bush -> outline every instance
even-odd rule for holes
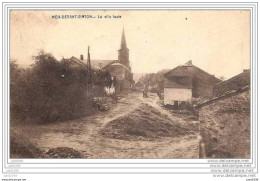
[[[111,78],[107,72],[100,71],[93,75],[92,80],[88,80],[87,71],[85,68],[77,67],[71,67],[68,60],[57,61],[52,55],[41,51],[38,55],[34,57],[35,61],[31,68],[25,70],[18,67],[15,62],[11,62],[10,67],[10,75],[11,79],[10,92],[10,98],[11,120],[16,120],[22,122],[26,122],[27,120],[37,122],[48,122],[73,119],[88,115],[93,112],[92,105],[93,107],[93,101],[91,97],[87,92],[87,86],[90,81],[92,81],[95,88],[103,90],[104,86],[109,86]]]

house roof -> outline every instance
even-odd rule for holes
[[[83,67],[87,68],[87,61],[83,61],[73,56],[70,58],[69,59],[69,60],[75,62],[79,65]],[[91,69],[94,71],[96,71],[100,70],[100,68],[94,65],[91,65]]]
[[[244,70],[243,72],[229,79],[218,83],[216,86],[218,85],[225,84],[229,84],[230,82],[230,85],[233,81],[240,80],[242,78],[250,80],[250,70]],[[245,84],[244,86],[246,86]]]
[[[192,89],[192,77],[187,76],[186,78],[185,76],[181,77],[180,76],[178,77],[165,78],[164,83],[164,88],[181,88]]]
[[[203,76],[211,77],[213,81],[217,83],[217,82],[221,82],[221,80],[201,69],[193,65],[191,61],[188,61],[185,65],[181,65],[176,67],[168,72],[164,74],[165,77],[169,79],[169,78],[176,77],[192,77],[199,73],[203,74]]]
[[[119,60],[91,60],[91,69],[95,71],[97,71],[101,69],[103,69],[103,70],[109,67],[110,66],[121,66],[128,70],[129,70],[129,68],[122,64],[117,61]],[[83,61],[73,56],[68,60],[75,62],[81,66],[86,67],[87,67],[87,59],[84,59]]]
[[[204,102],[194,106],[195,109],[199,109],[205,106],[209,105],[218,101],[221,100],[225,99],[232,96],[237,95],[246,91],[249,91],[250,90],[250,86],[247,86],[240,88],[236,90],[232,90],[228,92],[227,92],[224,94]]]
[[[118,60],[91,60],[91,65],[99,68],[103,68],[108,65]],[[87,61],[86,58],[84,61],[88,62]]]
[[[215,85],[214,90],[215,97],[216,96],[220,96],[218,95],[224,94],[229,91],[236,90],[242,87],[249,86],[250,86],[250,70],[244,70],[243,72],[225,81],[219,83]]]
[[[191,77],[193,76],[193,72],[192,71],[193,67],[191,66],[181,65],[179,66],[178,66],[166,73],[163,75],[166,77],[182,76],[186,76]]]

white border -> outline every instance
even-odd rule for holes
[[[2,96],[3,110],[3,135],[1,135],[3,142],[3,165],[2,169],[3,173],[68,173],[152,173],[211,173],[212,168],[206,159],[58,159],[9,159],[9,84],[9,14],[10,10],[22,10],[26,9],[30,10],[34,9],[41,10],[39,9],[46,10],[83,9],[94,10],[107,9],[111,10],[118,9],[139,10],[141,9],[166,10],[164,9],[181,10],[238,10],[236,9],[250,10],[251,14],[251,131],[251,159],[248,160],[251,165],[256,168],[252,173],[258,170],[256,161],[258,157],[257,152],[257,146],[258,134],[257,130],[258,126],[257,119],[258,115],[257,106],[258,95],[257,88],[258,84],[257,73],[257,47],[257,18],[258,14],[257,7],[258,3],[148,3],[89,3],[6,3],[2,3],[3,25],[3,53],[2,64],[3,72],[2,76],[3,84]],[[211,163],[211,165],[217,164],[222,164],[221,160],[214,160],[219,162],[217,163]],[[237,159],[231,159],[234,161],[248,161],[245,159],[241,160]],[[237,164],[241,163],[233,163]]]

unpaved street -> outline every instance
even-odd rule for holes
[[[68,147],[79,151],[87,158],[198,158],[198,144],[197,133],[188,129],[199,123],[186,121],[161,107],[158,103],[158,97],[154,94],[149,96],[149,98],[143,98],[141,93],[131,93],[121,99],[108,112],[101,112],[97,114],[76,120],[40,125],[36,125],[28,127],[24,126],[17,126],[15,129],[28,137],[32,143],[42,150],[46,150],[50,148],[63,147]],[[181,127],[174,125],[180,125]]]

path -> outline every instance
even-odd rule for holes
[[[27,133],[30,140],[40,148],[45,149],[57,147],[70,147],[80,151],[84,154],[86,158],[198,158],[198,141],[195,135],[188,135],[180,137],[166,137],[152,141],[145,141],[139,140],[135,141],[131,141],[107,138],[101,135],[100,131],[110,122],[122,116],[131,116],[131,113],[137,109],[142,103],[148,104],[157,110],[173,119],[177,118],[173,116],[166,110],[165,110],[156,104],[157,98],[153,95],[148,98],[142,98],[142,93],[132,93],[119,100],[117,104],[110,110],[106,112],[101,112],[97,114],[76,120],[43,125],[39,125],[28,127],[16,127],[22,132]]]

